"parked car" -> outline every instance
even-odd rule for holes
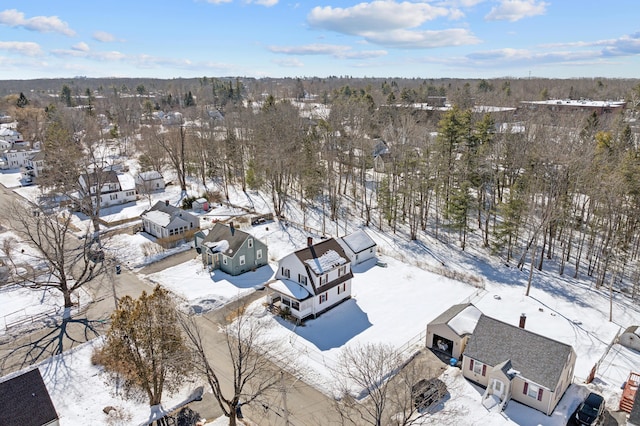
[[[592,392],[587,397],[585,401],[580,404],[575,414],[575,420],[580,425],[594,426],[600,423],[603,417],[605,406],[604,398],[600,395]]]
[[[442,399],[447,393],[446,385],[440,379],[423,379],[412,386],[412,395],[415,406],[418,410],[423,410],[428,409]]]

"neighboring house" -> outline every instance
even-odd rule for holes
[[[194,235],[196,248],[201,254],[203,264],[213,270],[218,269],[230,275],[238,275],[268,264],[268,250],[266,244],[247,233],[235,228],[232,222],[229,226],[217,223],[207,233],[200,231]]]
[[[58,415],[40,373],[39,368],[31,370],[0,383],[0,425],[5,426],[59,426]]]
[[[3,151],[0,155],[3,159],[1,168],[6,169],[10,169],[21,168],[26,167],[30,158],[41,150],[33,148],[26,146],[18,146],[14,144],[12,148]]]
[[[191,230],[195,230],[199,229],[199,218],[177,207],[170,205],[168,201],[158,201],[152,207],[141,214],[142,223],[144,231],[157,238],[164,238],[181,235]]]
[[[79,177],[79,182],[81,190],[80,193],[81,197],[86,198],[90,197],[93,205],[97,204],[98,191],[100,196],[100,207],[107,207],[122,204],[136,200],[135,185],[133,178],[129,175],[123,174],[119,174],[113,170],[104,170],[95,172],[84,174]]]
[[[640,426],[640,392],[636,391],[634,398],[634,402],[630,414],[629,418],[627,420],[627,426]]]
[[[38,178],[42,174],[44,170],[45,160],[45,155],[44,151],[39,151],[30,157],[27,161],[27,163],[22,172],[23,176],[31,180]]]
[[[621,345],[634,350],[640,351],[640,327],[636,326],[631,326],[626,329],[619,337],[618,342]]]
[[[2,140],[10,143],[13,144],[13,143],[22,141],[22,136],[17,130],[2,126],[1,128],[0,126],[0,140]]]
[[[551,415],[562,396],[572,381],[576,358],[576,354],[571,346],[534,333],[524,329],[524,315],[521,319],[521,327],[511,325],[484,315],[481,315],[463,353],[462,372],[467,379],[486,388],[483,401],[486,407],[491,400],[501,409],[512,399],[547,414]]]
[[[341,245],[351,262],[352,266],[354,266],[363,262],[376,256],[376,242],[363,230],[357,230],[351,234],[338,239],[338,243]]]
[[[452,306],[429,323],[427,327],[426,346],[447,356],[460,360],[468,340],[472,334],[481,315],[481,311],[471,303]]]
[[[323,240],[315,245],[310,237],[307,247],[283,257],[278,263],[278,269],[272,281],[266,285],[273,291],[267,296],[268,302],[290,312],[292,316],[299,320],[303,320],[309,317],[315,317],[351,297],[351,280],[353,276],[350,262],[341,245],[333,238]]]
[[[165,189],[165,184],[164,179],[162,175],[159,171],[152,171],[140,172],[135,178],[135,183],[136,189],[139,193],[144,194],[148,194],[157,191],[161,191]]]

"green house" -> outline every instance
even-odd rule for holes
[[[238,275],[248,271],[256,269],[268,263],[268,256],[267,247],[264,243],[247,233],[235,228],[233,223],[227,226],[217,222],[209,232],[199,231],[194,236],[196,248],[201,255],[203,264],[211,270],[218,269],[230,275]]]

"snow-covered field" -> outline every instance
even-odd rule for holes
[[[534,272],[530,296],[524,296],[529,273],[528,267],[518,270],[472,249],[465,252],[424,235],[420,235],[421,242],[410,242],[401,232],[395,235],[367,227],[366,232],[378,243],[379,256],[389,265],[385,269],[371,261],[354,268],[352,299],[298,328],[278,318],[267,317],[275,336],[298,353],[305,372],[303,379],[329,394],[333,388],[332,370],[341,349],[362,342],[384,342],[406,351],[423,344],[426,324],[452,305],[471,301],[485,314],[515,325],[523,312],[527,317],[526,329],[574,346],[578,356],[575,371],[576,379],[551,418],[512,401],[503,415],[488,412],[480,403],[481,392],[461,377],[457,369],[448,367],[442,379],[447,383],[451,396],[434,416],[450,420],[453,415],[459,425],[475,424],[564,425],[568,416],[591,388],[605,395],[608,407],[617,408],[622,383],[634,366],[640,366],[640,354],[616,345],[606,352],[619,330],[640,323],[640,309],[620,294],[613,294],[613,321],[609,321],[609,294],[593,287],[591,282],[557,275],[551,268]],[[307,236],[317,237],[323,225],[311,210],[307,215],[307,225],[317,231],[310,233],[296,226],[273,222],[242,228],[268,245],[270,265],[235,278],[218,271],[210,273],[195,259],[143,278],[166,287],[198,313],[214,309],[247,292],[253,291],[271,277],[278,259],[305,245]],[[96,368],[87,366],[89,350],[83,348],[62,356],[68,369],[61,378],[45,363],[40,366],[61,418],[62,424],[86,424],[77,421],[79,413],[100,413],[105,405],[116,405]],[[121,263],[135,271],[149,261],[142,247],[152,241],[141,234],[124,234],[112,237],[108,244]],[[267,203],[257,194],[231,193],[231,203],[267,212]],[[203,227],[214,218],[225,219],[240,214],[240,209],[218,206],[202,217]],[[105,212],[106,215],[134,214],[139,209],[148,208],[148,201],[142,200],[135,206]],[[327,233],[339,231],[341,236],[357,228],[352,225],[325,223]],[[157,197],[177,204],[181,195],[171,188]],[[81,409],[67,398],[80,401],[83,389],[90,390],[92,395]],[[581,383],[600,360],[595,382],[587,386]],[[56,393],[63,383],[79,393],[73,396]],[[289,208],[286,217],[301,223],[301,212]],[[481,289],[464,281],[471,276],[480,276]],[[0,308],[11,299],[10,292],[0,292]],[[444,269],[460,279],[447,278],[433,272]],[[91,386],[82,386],[85,373],[97,382]],[[184,394],[164,404],[169,406],[183,398]],[[36,296],[30,303],[38,304]],[[187,387],[186,395],[194,389]]]

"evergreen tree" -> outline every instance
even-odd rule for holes
[[[113,379],[118,379],[121,386],[128,395],[146,395],[150,406],[161,404],[164,391],[172,392],[182,385],[185,377],[192,369],[191,357],[179,325],[175,302],[167,290],[158,285],[150,295],[144,291],[137,300],[125,295],[120,301],[118,308],[112,315],[110,327],[106,335],[104,346],[94,353],[94,360],[101,364]]]
[[[73,105],[71,95],[71,90],[69,86],[67,85],[63,85],[60,96],[61,99],[67,107],[71,107]]]
[[[18,98],[16,102],[16,106],[20,108],[23,108],[28,105],[29,102],[23,92],[20,92],[19,98]]]

